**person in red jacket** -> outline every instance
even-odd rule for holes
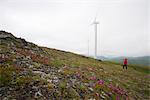
[[[126,70],[127,68],[128,61],[126,57],[123,62],[123,70],[125,66]]]

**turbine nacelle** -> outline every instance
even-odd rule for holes
[[[95,21],[94,20],[93,24],[99,24],[99,22]]]

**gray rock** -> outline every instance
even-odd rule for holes
[[[41,92],[42,91],[39,91],[35,93],[34,98],[38,98],[42,96],[43,96]]]
[[[89,87],[88,89],[92,92],[94,91],[93,88]]]

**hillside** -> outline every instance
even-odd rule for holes
[[[21,100],[35,100],[33,99],[40,100],[71,100],[73,99],[78,100],[85,100],[90,99],[95,100],[118,100],[122,99],[131,100],[149,100],[149,91],[150,87],[149,85],[150,81],[150,77],[149,73],[145,73],[144,71],[136,70],[132,67],[130,67],[126,70],[123,70],[121,65],[108,62],[104,61],[104,62],[72,53],[49,48],[45,47],[41,47],[29,42],[25,41],[24,39],[15,37],[10,33],[4,31],[0,31],[0,100],[10,100],[14,99]]]

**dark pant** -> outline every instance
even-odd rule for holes
[[[123,69],[126,68],[127,70],[127,65],[123,65]]]

